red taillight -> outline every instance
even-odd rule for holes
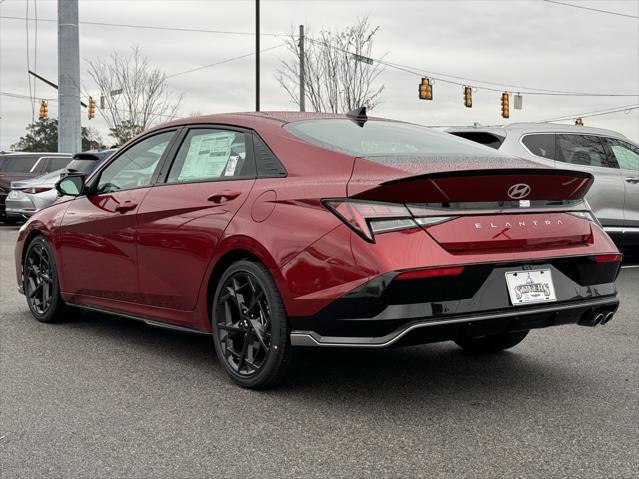
[[[604,255],[598,255],[594,257],[595,262],[599,263],[614,262],[621,262],[623,258],[623,254],[606,254]]]
[[[454,276],[462,274],[464,270],[464,266],[457,266],[453,267],[449,267],[425,269],[406,271],[398,274],[394,279],[397,280],[402,280],[417,279],[446,276]]]
[[[389,232],[429,226],[450,220],[454,217],[420,215],[412,211],[412,207],[401,204],[343,199],[328,199],[323,201],[324,205],[362,237],[370,242],[374,242],[374,235]]]
[[[400,204],[355,201],[344,199],[336,199],[334,200],[324,200],[325,206],[335,214],[345,223],[366,240],[373,242],[373,234],[418,227],[413,219],[411,214],[405,206]]]
[[[48,191],[52,189],[51,187],[29,187],[31,188],[22,189],[21,191],[28,194],[36,194]]]

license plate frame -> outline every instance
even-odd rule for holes
[[[505,272],[506,285],[511,303],[514,306],[544,303],[551,303],[557,301],[556,293],[552,276],[551,270],[546,267],[541,269],[511,271]]]

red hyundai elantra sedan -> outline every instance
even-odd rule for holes
[[[216,354],[231,378],[244,387],[264,387],[285,376],[295,346],[377,348],[451,340],[472,352],[495,352],[517,345],[531,329],[573,323],[594,326],[609,321],[619,305],[614,282],[622,256],[597,222],[583,198],[594,179],[584,172],[544,168],[528,161],[506,157],[480,145],[416,125],[367,117],[364,110],[347,116],[304,113],[253,113],[214,115],[177,121],[147,131],[129,142],[89,177],[72,174],[59,181],[60,200],[31,218],[20,230],[15,257],[18,283],[36,320],[48,322],[64,319],[70,306],[143,320],[153,325],[212,334]]]

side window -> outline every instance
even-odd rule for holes
[[[48,158],[48,162],[44,172],[48,173],[62,169],[63,169],[71,162],[71,158],[67,157],[52,157]]]
[[[628,143],[614,138],[607,138],[607,141],[621,169],[639,170],[639,148]]]
[[[529,151],[534,155],[553,160],[555,159],[555,134],[531,134],[523,137],[522,142]]]
[[[150,185],[155,170],[175,131],[171,131],[158,134],[140,141],[122,153],[101,172],[97,187],[98,194],[130,189],[145,187]]]
[[[248,167],[245,134],[240,132],[210,128],[212,129],[193,129],[189,131],[181,145],[169,172],[167,183],[175,183],[239,178],[253,176],[247,174]]]
[[[18,155],[18,156],[9,157],[5,157],[5,160],[2,165],[2,171],[12,173],[29,173],[37,163],[39,157],[35,157]]]
[[[617,166],[608,157],[605,152],[603,145],[599,137],[595,136],[564,134],[557,134],[556,155],[555,160],[563,162],[577,165],[616,168]]]

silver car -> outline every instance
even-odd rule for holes
[[[11,189],[6,199],[6,214],[9,219],[27,218],[44,208],[48,207],[55,202],[58,196],[55,185],[62,175],[68,171],[90,173],[103,161],[111,155],[115,150],[111,149],[94,152],[87,152],[75,154],[65,168],[31,179],[11,182]]]
[[[452,128],[446,131],[453,134],[494,148],[506,154],[532,160],[542,164],[577,170],[586,171],[594,175],[595,181],[587,197],[594,213],[611,237],[621,246],[639,245],[639,146],[624,136],[614,131],[589,127],[546,123],[514,123],[499,127],[487,127],[479,126],[463,128]]]

